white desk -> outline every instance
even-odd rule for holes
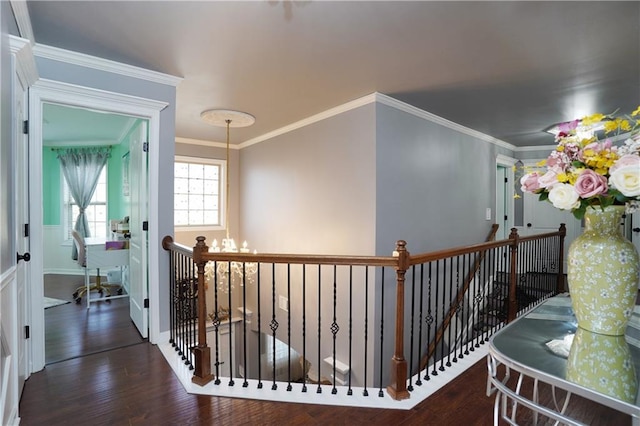
[[[121,269],[122,281],[124,281],[124,274],[122,274],[122,270],[129,265],[129,249],[107,250],[105,245],[108,239],[104,238],[89,237],[85,239],[86,260],[85,277],[85,284],[87,288],[86,298],[87,302],[87,308],[89,308],[91,301],[96,301],[127,297],[129,294],[116,295],[107,297],[91,298],[89,290],[90,287],[89,270],[118,267]],[[101,278],[98,273],[97,282],[100,283]],[[125,286],[125,282],[121,282],[124,291]]]

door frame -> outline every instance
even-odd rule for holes
[[[43,103],[52,103],[85,108],[133,116],[148,120],[149,126],[149,184],[148,202],[150,206],[157,206],[159,195],[159,176],[160,112],[169,105],[165,102],[44,79],[40,79],[32,86],[29,96],[29,114],[30,128],[29,140],[31,181],[30,196],[30,223],[33,230],[31,239],[32,257],[30,262],[32,283],[31,308],[32,367],[31,372],[39,371],[45,367],[45,346],[43,262],[44,257],[43,242],[42,175],[42,141]],[[157,248],[150,251],[147,265],[149,288],[149,341],[156,344],[160,335],[159,300],[159,290],[160,238],[157,226],[150,226],[148,233],[150,247]],[[152,224],[158,224],[158,212],[151,207],[148,220]]]
[[[515,174],[513,168],[517,161],[515,158],[510,157],[500,154],[496,155],[496,184],[495,186],[496,190],[505,186],[498,183],[498,167],[505,168],[505,170],[507,179],[510,184],[504,194],[504,198],[506,206],[506,211],[504,211],[507,217],[506,221],[500,219],[499,221],[497,216],[498,212],[504,210],[497,205],[499,198],[496,191],[496,201],[495,212],[496,212],[495,223],[507,224],[498,230],[498,235],[504,239],[508,238],[512,228],[514,227],[514,221],[515,207],[514,203],[515,191]],[[497,240],[502,239],[497,236]]]

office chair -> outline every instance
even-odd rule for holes
[[[102,297],[105,292],[107,297],[111,296],[111,288],[118,288],[117,293],[122,295],[122,289],[120,284],[101,284],[100,268],[96,268],[97,272],[96,282],[91,286],[90,283],[89,270],[86,265],[86,249],[84,239],[75,229],[72,233],[73,240],[78,252],[78,257],[77,262],[84,268],[85,276],[85,285],[78,287],[72,296],[77,304],[80,304],[83,295],[87,294],[88,298],[91,291],[98,291],[101,297]]]

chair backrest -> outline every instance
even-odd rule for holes
[[[84,238],[75,230],[72,231],[72,236],[77,249],[78,257],[77,261],[81,266],[86,267],[86,254],[85,249]]]

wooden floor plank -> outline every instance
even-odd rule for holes
[[[158,348],[146,342],[97,353],[50,364],[42,371],[31,375],[25,386],[20,405],[21,426],[52,425],[230,425],[402,425],[493,425],[493,398],[485,395],[487,373],[485,360],[481,360],[433,395],[410,410],[396,410],[272,402],[194,395],[186,393]],[[570,414],[587,419],[590,425],[629,425],[630,418],[605,407],[576,398],[570,407]],[[532,425],[531,415],[520,410],[517,422],[522,425]],[[525,381],[525,389],[530,388],[532,383]],[[551,394],[548,390],[542,393],[546,398]],[[543,421],[538,424],[553,424]],[[427,380],[422,386],[430,385]],[[83,338],[78,337],[81,346]]]

